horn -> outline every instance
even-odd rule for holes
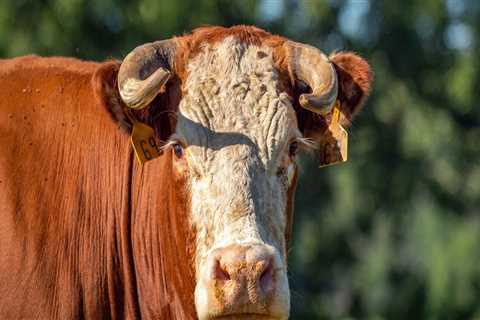
[[[118,87],[120,95],[123,101],[129,108],[136,109],[141,109],[145,107],[152,101],[169,79],[171,74],[171,68],[175,51],[175,43],[171,40],[163,40],[145,44],[136,48],[125,57],[120,67],[118,75]]]
[[[284,44],[286,51],[289,70],[293,77],[304,82],[312,89],[312,93],[300,95],[299,102],[302,107],[317,114],[325,115],[330,112],[337,98],[338,90],[338,81],[335,69],[333,65],[322,51],[314,47],[307,45],[287,40]]]

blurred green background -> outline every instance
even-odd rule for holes
[[[369,61],[375,73],[375,83],[372,95],[362,113],[350,129],[350,159],[347,164],[319,169],[308,155],[301,158],[302,170],[297,193],[293,244],[290,253],[290,280],[292,291],[292,319],[480,319],[480,108],[476,104],[480,99],[480,0],[401,0],[300,1],[154,0],[135,1],[117,0],[10,0],[0,0],[0,57],[11,57],[29,53],[74,56],[85,59],[121,58],[139,44],[180,34],[202,25],[254,24],[297,41],[312,44],[328,52],[335,50],[354,50]]]

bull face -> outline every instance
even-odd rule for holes
[[[318,137],[334,102],[343,94],[345,103],[344,122],[357,111],[368,90],[357,77],[370,79],[369,68],[361,76],[341,71],[338,76],[332,63],[316,49],[287,41],[257,29],[223,29],[222,37],[207,34],[202,41],[181,38],[172,43],[141,47],[128,56],[119,73],[119,88],[123,101],[132,108],[146,107],[174,72],[180,77],[182,94],[176,109],[176,123],[174,132],[166,143],[174,149],[174,170],[186,177],[186,188],[190,194],[189,221],[196,234],[194,260],[196,280],[195,305],[199,319],[209,319],[218,317],[241,318],[284,319],[289,315],[289,288],[287,278],[286,240],[290,229],[291,213],[289,209],[294,187],[296,172],[295,156],[298,145],[309,145],[304,136]],[[296,96],[287,88],[297,80],[305,82],[313,93]],[[339,88],[352,88],[352,82],[360,88],[361,94],[352,94],[352,90],[337,95]],[[298,104],[307,109],[310,115],[299,117]],[[316,116],[322,124],[311,124]],[[245,33],[257,41],[245,40]],[[285,75],[296,78],[285,82]],[[141,62],[146,56],[150,62]]]
[[[281,91],[278,76],[274,69],[271,53],[260,47],[244,44],[233,38],[228,38],[207,48],[190,61],[187,67],[188,76],[185,88],[186,92],[179,106],[179,116],[174,140],[185,148],[185,165],[189,170],[191,197],[191,221],[196,230],[196,273],[197,283],[195,294],[197,313],[201,319],[219,315],[242,314],[259,314],[285,318],[289,311],[289,293],[286,272],[285,239],[287,193],[292,181],[287,174],[295,171],[294,154],[288,153],[301,137],[297,124],[295,113],[287,95]]]

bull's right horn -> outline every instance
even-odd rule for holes
[[[330,112],[337,98],[338,90],[338,81],[335,69],[333,65],[325,55],[317,48],[307,45],[287,40],[284,44],[287,54],[288,64],[290,72],[295,78],[304,82],[312,89],[312,93],[308,94],[302,94],[299,98],[299,102],[302,107],[315,113],[324,115]]]
[[[171,40],[164,40],[142,45],[136,48],[126,56],[120,67],[118,75],[118,87],[120,95],[124,103],[130,108],[137,109],[141,109],[147,106],[155,97],[166,83],[170,77],[172,63],[175,52],[175,43]]]

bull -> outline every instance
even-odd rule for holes
[[[368,63],[354,53],[340,52],[327,56],[317,49],[250,26],[204,27],[186,35],[137,47],[121,61],[89,62],[69,58],[28,56],[0,61],[0,279],[0,319],[198,319],[231,318],[285,319],[289,316],[290,302],[287,274],[287,248],[292,229],[293,200],[297,176],[296,154],[300,148],[315,148],[321,154],[327,139],[332,140],[331,124],[346,127],[362,107],[371,87],[372,74]],[[334,143],[344,143],[333,136]]]

